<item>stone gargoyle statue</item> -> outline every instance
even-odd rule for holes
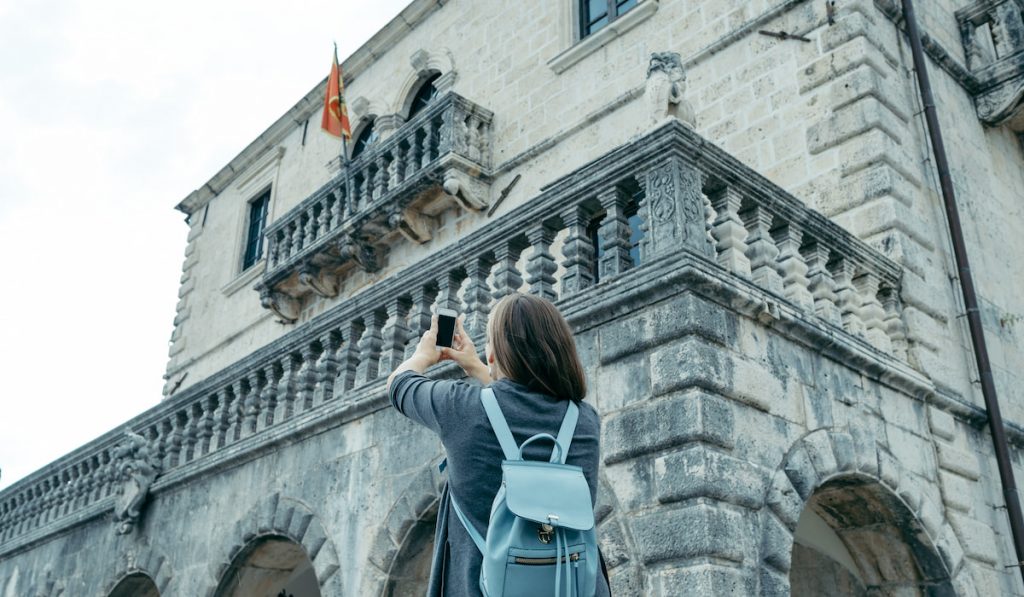
[[[114,516],[117,534],[129,534],[141,513],[142,506],[148,494],[149,489],[159,472],[160,462],[149,442],[142,436],[127,430],[125,441],[115,446],[112,451],[112,459],[114,475],[118,486],[114,510]]]
[[[692,105],[684,99],[686,76],[678,53],[673,52],[652,53],[647,72],[645,95],[649,110],[650,124],[657,125],[672,117],[691,127],[695,127],[695,113]]]

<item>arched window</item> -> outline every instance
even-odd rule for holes
[[[440,76],[440,72],[432,75],[421,84],[411,102],[407,119],[411,119],[437,97],[438,93],[437,89],[434,84]]]
[[[354,142],[351,154],[352,159],[357,157],[364,149],[377,141],[379,136],[375,129],[375,119],[371,119],[360,131]]]
[[[278,536],[265,536],[252,541],[236,556],[220,581],[215,597],[247,597],[253,595],[320,597],[321,593],[317,576],[313,564],[303,546],[287,538]]]

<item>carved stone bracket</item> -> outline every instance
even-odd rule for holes
[[[380,251],[372,244],[366,241],[359,239],[351,234],[343,236],[337,241],[337,245],[339,257],[342,261],[353,260],[365,271],[369,273],[374,273],[380,270],[382,266],[382,261]]]
[[[392,229],[396,229],[405,237],[413,242],[421,244],[425,243],[433,238],[430,231],[432,226],[429,217],[414,209],[410,208],[402,210],[396,210],[391,212],[388,218],[388,224]]]
[[[127,534],[131,532],[139,517],[150,486],[158,475],[161,462],[145,437],[128,430],[124,442],[115,446],[112,452],[114,474],[118,486],[114,512],[117,534]]]
[[[991,126],[1008,125],[1010,129],[1019,132],[1024,131],[1024,0],[979,0],[957,11],[967,68],[976,79],[971,90],[974,96],[979,119]]]
[[[338,292],[338,281],[336,276],[323,271],[321,268],[309,262],[305,262],[301,267],[299,273],[299,283],[313,291],[317,295],[324,298],[333,298],[337,296]]]
[[[443,186],[444,192],[454,198],[465,210],[480,211],[488,207],[487,194],[488,186],[477,179],[457,170],[450,169],[445,172]]]
[[[261,283],[255,287],[259,294],[262,307],[270,310],[278,316],[283,323],[294,323],[298,318],[300,310],[300,306],[299,301],[284,293],[270,288]]]

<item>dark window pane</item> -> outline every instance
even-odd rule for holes
[[[587,3],[587,12],[588,20],[593,21],[603,16],[607,15],[608,4],[606,0],[589,0]]]
[[[437,90],[434,83],[441,74],[437,73],[432,76],[423,83],[420,87],[412,101],[408,118],[411,119],[420,111],[428,105],[437,95]]]
[[[378,139],[378,135],[374,129],[375,121],[370,121],[367,125],[363,127],[353,146],[352,153],[352,158],[356,157],[367,147],[373,144]]]
[[[621,15],[630,9],[636,6],[638,0],[618,0],[617,3],[617,15]]]
[[[608,23],[608,0],[581,0],[580,5],[580,15],[581,37],[585,37],[590,34],[597,31]]]
[[[641,241],[644,237],[644,233],[640,227],[641,220],[638,214],[634,213],[628,217],[628,223],[630,227],[630,256],[634,266],[640,265],[640,254],[639,249]]]
[[[599,270],[599,264],[604,252],[599,234],[600,223],[603,217],[593,219],[589,225],[587,231],[591,244],[594,249],[594,260],[592,266],[592,270],[595,284],[600,281]]]
[[[263,240],[270,195],[269,189],[265,193],[250,203],[248,232],[243,262],[243,270],[248,269],[262,257]]]

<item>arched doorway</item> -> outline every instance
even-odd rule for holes
[[[854,596],[884,594],[941,596],[954,594],[947,570],[916,517],[898,497],[872,478],[848,476],[832,480],[817,488],[807,502],[798,522],[794,538],[789,582],[792,596],[831,595]]]
[[[133,573],[124,577],[112,590],[109,594],[109,597],[161,597],[158,588],[152,579],[147,575],[143,573]]]
[[[430,574],[434,544],[434,537],[436,521],[436,511],[415,522],[409,530],[393,565],[384,594],[387,597],[420,597],[425,594]]]
[[[216,597],[321,597],[319,585],[311,560],[302,545],[282,536],[272,535],[258,538],[250,542],[233,560],[217,588]]]

